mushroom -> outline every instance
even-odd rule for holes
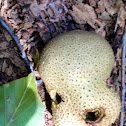
[[[45,84],[46,88],[50,95],[53,101],[52,105],[52,109],[53,119],[56,126],[107,126],[115,122],[115,121],[119,116],[121,109],[121,104],[119,95],[114,90],[109,88],[106,84],[106,81],[110,76],[114,61],[114,55],[111,47],[105,39],[94,33],[84,31],[80,30],[73,30],[73,31],[66,33],[60,35],[56,37],[49,41],[43,50],[40,59],[39,70],[41,77]]]

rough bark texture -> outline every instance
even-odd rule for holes
[[[0,24],[0,85],[1,85],[16,79],[19,78],[23,77],[28,75],[28,69],[24,60],[21,58],[20,53],[17,46],[16,46],[15,42],[6,30],[7,29],[4,29]]]

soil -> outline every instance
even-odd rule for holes
[[[31,0],[15,0],[0,0],[0,15],[2,18],[18,37],[22,46],[34,68],[35,63],[36,49],[40,53],[47,42],[52,38],[60,34],[76,29],[81,29],[87,31],[91,31],[95,32],[103,37],[108,40],[112,47],[115,55],[115,63],[112,72],[111,77],[107,80],[107,84],[112,87],[121,95],[121,69],[122,47],[122,39],[124,31],[125,26],[126,12],[125,1],[119,0],[118,1],[114,0],[94,0],[96,1],[88,0]],[[30,71],[26,63],[22,57],[17,45],[6,29],[0,24],[0,85],[6,84],[11,81],[29,75]],[[42,100],[42,101],[45,106],[45,118],[46,126],[55,126],[52,119],[51,106],[51,100],[48,93],[45,88],[44,84],[38,85],[38,91]],[[111,126],[119,126],[119,119]],[[126,124],[126,117],[125,119],[125,126]],[[38,74],[35,75],[39,78]],[[37,73],[37,67],[36,70]]]

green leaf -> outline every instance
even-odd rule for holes
[[[35,82],[35,78],[33,73],[32,73],[27,77],[25,77],[11,82],[0,87],[0,126],[43,126],[45,125],[44,114],[44,107],[41,100],[39,95],[37,91],[37,86]]]

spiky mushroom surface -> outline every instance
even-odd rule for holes
[[[56,37],[49,41],[43,50],[40,60],[39,71],[42,78],[51,97],[55,101],[52,105],[53,121],[54,119],[55,126],[107,126],[113,123],[118,117],[120,113],[121,105],[119,95],[113,91],[109,89],[106,85],[106,80],[110,75],[114,61],[114,56],[111,47],[107,41],[103,38],[98,35],[90,32],[86,32],[79,30],[75,30],[68,33],[65,33]],[[57,102],[57,94],[63,99],[59,102]]]

